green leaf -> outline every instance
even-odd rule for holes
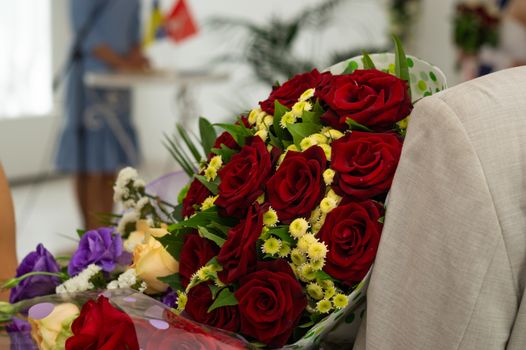
[[[199,128],[201,141],[202,145],[205,155],[208,155],[211,151],[217,137],[216,131],[211,123],[206,119],[200,116],[199,121]]]
[[[230,124],[220,123],[218,124],[214,124],[222,128],[229,133],[230,133],[239,146],[243,147],[245,143],[245,139],[250,136],[253,136],[253,132],[249,129],[244,126],[243,123],[237,124]]]
[[[212,295],[212,299],[216,299],[217,294],[222,290],[222,287],[219,287],[215,285],[211,284],[208,285],[208,286],[210,290]]]
[[[385,219],[385,216],[383,216],[379,218],[378,221],[378,222],[383,224]]]
[[[274,112],[273,125],[274,133],[276,134],[277,138],[281,140],[284,138],[285,134],[282,128],[281,127],[280,123],[283,116],[286,112],[291,111],[287,107],[283,105],[277,100],[275,100],[274,105]]]
[[[402,45],[399,39],[396,35],[393,35],[393,39],[395,44],[395,72],[397,77],[408,82],[408,86],[410,86],[410,79],[409,70],[407,62],[407,58]],[[409,89],[409,94],[411,94],[410,87]]]
[[[351,74],[358,68],[358,64],[356,61],[352,60],[350,61],[349,61],[347,66],[343,72],[342,71],[342,75],[347,74]]]
[[[76,231],[79,238],[83,238],[82,237],[87,231],[83,229],[77,229]]]
[[[298,326],[298,327],[303,329],[305,328],[309,328],[315,324],[313,321],[309,321],[309,322],[303,324]]]
[[[362,131],[371,132],[373,131],[369,128],[355,121],[351,118],[347,118],[346,123],[347,124],[348,124],[351,130],[355,130]]]
[[[219,183],[219,177],[215,177],[217,178],[213,181],[212,182],[207,180],[204,176],[195,174],[197,175],[194,175],[196,179],[200,181],[213,195],[217,195],[219,191],[218,189]]]
[[[206,229],[205,227],[199,226],[198,227],[198,231],[200,236],[202,237],[210,240],[217,244],[220,247],[222,247],[226,241],[226,239],[222,238]]]
[[[222,233],[226,236],[231,227],[224,225],[222,225],[216,222],[211,222],[209,226],[208,224],[208,227],[213,228],[220,231]]]
[[[304,138],[320,131],[322,127],[320,124],[310,123],[297,123],[293,124],[287,125],[287,128],[291,134],[293,138],[294,143],[300,150],[300,141]]]
[[[211,152],[217,155],[221,155],[223,163],[227,163],[231,160],[232,156],[238,153],[240,151],[229,148],[224,144],[221,144],[220,149],[216,148],[211,148]]]
[[[163,143],[165,147],[176,161],[182,168],[186,172],[189,177],[193,176],[194,172],[194,167],[192,166],[192,162],[189,158],[176,142],[171,139],[167,134],[164,134],[165,139]]]
[[[376,69],[374,62],[372,60],[369,55],[366,51],[363,51],[362,54],[362,60],[364,67],[364,69]]]
[[[181,190],[178,195],[177,199],[178,203],[182,203],[187,194],[190,187],[191,183],[187,183]]]
[[[178,222],[183,220],[182,212],[183,208],[183,206],[182,202],[176,206],[172,212],[172,217]]]
[[[225,288],[221,290],[221,291],[215,299],[213,303],[209,308],[207,312],[209,313],[218,308],[226,306],[231,306],[238,305],[238,301],[235,296],[228,288]]]
[[[312,111],[304,111],[302,117],[302,122],[306,123],[321,124],[320,120],[321,116],[325,112],[321,106],[318,100],[317,100],[313,107]]]
[[[172,234],[167,234],[161,237],[155,237],[155,239],[159,241],[168,252],[171,255],[177,260],[179,260],[181,251],[184,244],[184,234],[170,233]]]
[[[174,290],[184,290],[183,285],[182,287],[181,280],[179,272],[171,275],[156,278],[158,279],[158,280],[167,284]]]
[[[193,156],[196,163],[200,163],[202,156],[197,149],[194,143],[190,138],[189,134],[187,132],[181,124],[176,124],[176,128],[183,141],[186,145],[190,151]]]
[[[238,223],[237,219],[230,217],[223,217],[218,214],[217,206],[216,208],[215,206],[200,212],[198,212],[193,216],[183,221],[173,224],[168,227],[168,231],[172,231],[185,228],[192,228],[196,229],[200,226],[207,227],[210,223],[215,222],[219,224],[230,226],[234,226]]]
[[[321,270],[316,272],[316,279],[321,280],[329,280],[336,281],[332,277],[325,272]]]
[[[281,139],[280,139],[271,132],[269,132],[268,135],[270,139],[270,144],[276,147],[276,148],[283,149],[285,148],[283,143]]]
[[[283,241],[289,243],[287,244],[292,245],[296,242],[295,241],[290,235],[288,230],[288,226],[279,226],[281,227],[272,228],[270,229],[269,233],[278,237]]]

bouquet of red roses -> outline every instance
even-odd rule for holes
[[[239,333],[258,345],[276,348],[293,343],[304,348],[316,343],[342,320],[352,323],[356,314],[363,310],[365,279],[374,261],[381,234],[385,210],[384,204],[400,157],[408,117],[413,107],[411,97],[416,99],[441,90],[445,85],[440,71],[414,58],[407,58],[398,43],[396,55],[367,55],[341,64],[326,72],[313,71],[295,76],[280,86],[275,86],[269,97],[233,124],[218,124],[225,130],[217,139],[213,126],[200,119],[201,136],[206,158],[200,162],[198,170],[194,175],[189,160],[174,146],[171,151],[194,178],[182,194],[182,219],[168,228],[171,233],[160,238],[160,242],[171,250],[179,265],[179,272],[171,277],[172,288],[180,290],[179,309],[198,322]],[[372,59],[384,67],[376,67]],[[190,150],[197,149],[188,142]]]

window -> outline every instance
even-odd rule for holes
[[[50,20],[50,0],[0,0],[0,118],[12,118],[24,116],[43,115],[48,114],[52,107],[51,39]]]

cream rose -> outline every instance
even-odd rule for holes
[[[40,350],[47,350],[60,349],[64,348],[66,340],[72,335],[71,328],[72,322],[77,318],[80,313],[79,307],[71,303],[58,304],[51,313],[45,318],[38,320],[30,318],[28,320],[32,328],[31,335],[37,344]]]
[[[153,237],[162,237],[168,233],[165,227],[161,228],[152,228],[141,225],[144,233],[143,238],[143,242],[136,244],[133,253],[133,263],[131,267],[135,269],[137,277],[146,282],[147,286],[146,293],[151,294],[164,292],[169,286],[156,278],[171,275],[179,271],[179,263],[166,250],[159,241]],[[139,234],[138,232],[134,239],[138,239]],[[137,226],[139,232],[139,222]]]

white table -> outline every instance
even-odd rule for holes
[[[94,87],[119,88],[131,88],[148,85],[163,85],[174,86],[177,88],[176,99],[180,116],[181,123],[186,126],[190,119],[197,116],[197,104],[193,96],[191,89],[196,86],[211,83],[216,83],[226,81],[229,76],[225,72],[202,71],[195,70],[193,71],[174,71],[152,70],[152,71],[136,73],[87,73],[84,78],[84,81],[87,86]]]

